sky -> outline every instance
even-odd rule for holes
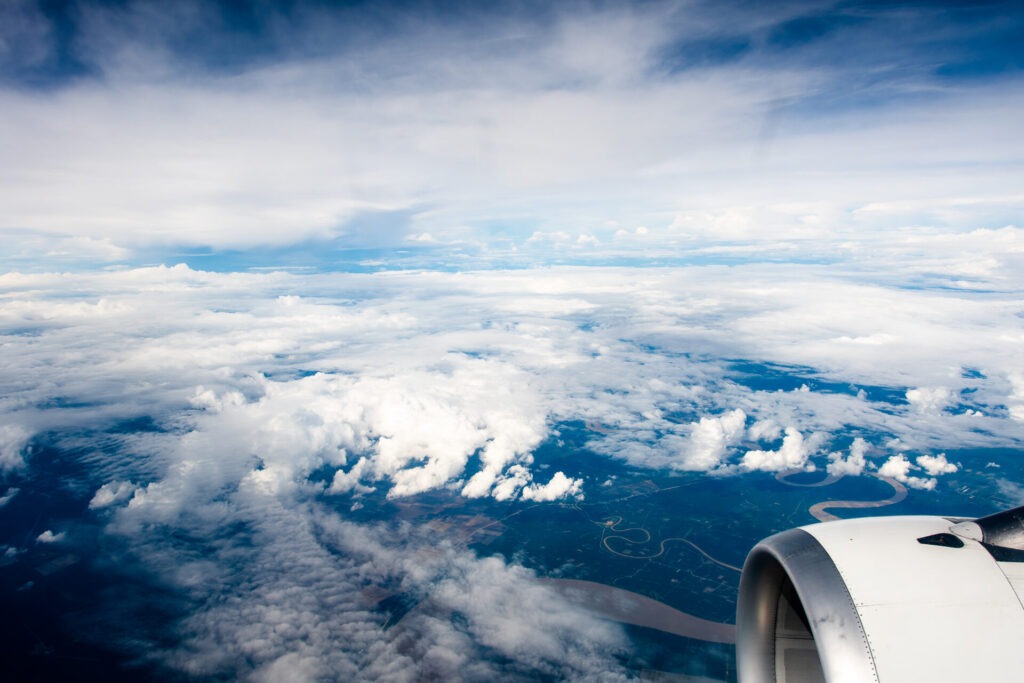
[[[1015,2],[373,2],[0,2],[0,513],[35,520],[29,534],[0,542],[0,572],[55,548],[123,582],[100,610],[75,623],[137,666],[155,667],[168,680],[628,680],[629,634],[552,591],[517,558],[483,557],[402,520],[354,521],[375,492],[397,502],[428,491],[467,501],[570,503],[595,495],[587,461],[549,468],[533,455],[568,423],[594,425],[584,452],[643,470],[732,478],[799,469],[845,476],[879,472],[904,482],[918,498],[948,493],[951,474],[984,471],[993,509],[1024,502],[1024,490],[1003,462],[962,462],[972,448],[1020,455],[1024,414],[1024,145],[1018,125],[1024,102],[1024,10]],[[387,587],[424,602],[386,635],[366,595]],[[23,513],[58,465],[67,469],[56,484],[73,512]]]
[[[206,269],[278,266],[355,269],[391,264],[453,268],[692,258],[695,249],[725,242],[843,244],[913,228],[956,233],[1017,224],[1022,204],[1020,189],[1021,11],[1017,3],[847,2],[747,2],[274,3],[14,2],[0,8],[0,72],[3,230],[5,267],[21,269],[186,263]]]

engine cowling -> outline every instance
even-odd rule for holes
[[[782,532],[760,542],[749,554],[743,567],[737,607],[737,658],[740,683],[812,683],[1017,681],[1024,679],[1024,507],[977,520],[937,517],[879,517],[821,523]]]

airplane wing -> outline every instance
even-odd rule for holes
[[[974,520],[923,516],[862,518],[815,524],[773,535],[753,548],[744,563],[737,606],[737,658],[740,683],[935,683],[977,681],[1024,681],[1024,511],[1023,507]]]

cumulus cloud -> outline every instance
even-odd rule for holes
[[[786,427],[782,445],[775,451],[751,450],[745,453],[741,462],[742,466],[748,470],[779,471],[790,469],[803,469],[808,468],[808,457],[810,452],[802,434],[795,427]],[[813,465],[809,465],[812,470]]]
[[[934,477],[924,478],[909,475],[911,471],[915,466],[902,454],[892,456],[880,467],[878,471],[881,476],[890,477],[907,485],[912,488],[924,490],[932,490],[937,486],[937,481]]]
[[[532,484],[525,487],[521,493],[523,500],[532,500],[540,502],[551,501],[569,497],[582,498],[582,479],[573,479],[566,476],[563,472],[558,471],[547,484],[541,485]]]
[[[774,441],[778,439],[782,436],[782,429],[773,419],[766,419],[764,420],[759,420],[750,426],[748,433],[749,438],[756,441]]]
[[[834,452],[829,454],[829,462],[827,466],[828,474],[834,476],[858,476],[863,473],[867,463],[865,457],[870,448],[867,442],[861,437],[856,437],[850,446],[848,455],[844,458],[841,452]]]
[[[920,467],[924,469],[928,476],[933,477],[957,472],[960,468],[955,464],[948,462],[945,454],[940,454],[936,456],[926,455],[919,456],[915,460],[916,464]]]
[[[940,412],[949,405],[953,397],[952,392],[946,387],[923,387],[921,388],[911,389],[906,392],[906,397],[909,403],[920,413],[936,413]]]
[[[682,446],[679,455],[672,465],[677,469],[693,471],[710,471],[719,466],[727,455],[728,447],[738,442],[743,437],[747,417],[743,410],[735,409],[717,417],[703,417],[693,425],[689,438]]]
[[[955,464],[948,462],[945,454],[931,455],[922,455],[915,458],[916,465],[911,463],[909,459],[903,454],[898,454],[890,457],[879,469],[879,474],[893,478],[913,488],[924,490],[934,490],[938,484],[937,477],[959,471],[959,467]],[[910,475],[913,470],[923,470],[927,476],[923,477]]]
[[[503,475],[495,475],[493,486],[493,497],[499,501],[507,501],[516,497],[519,492],[531,479],[530,473],[523,465],[513,465]],[[474,477],[462,492],[470,497],[478,497],[473,489],[481,480],[481,475],[486,478],[493,470],[486,469],[474,476]],[[487,484],[486,490],[491,490],[491,484]]]
[[[38,535],[36,541],[39,543],[48,544],[57,543],[63,540],[65,536],[65,532],[55,533],[48,529]]]
[[[252,401],[240,401],[236,392],[224,399],[201,392],[202,401],[193,400],[194,404],[211,406],[215,411],[209,418],[199,417],[189,445],[214,449],[213,443],[233,443],[229,450],[240,454],[256,453],[267,472],[290,471],[299,463],[305,470],[323,464],[339,468],[330,489],[336,494],[359,487],[361,478],[367,482],[388,480],[390,496],[402,497],[438,488],[463,476],[469,457],[478,453],[484,469],[467,486],[466,495],[488,495],[492,486],[480,483],[489,477],[492,484],[515,463],[526,483],[530,453],[547,434],[542,402],[535,398],[526,376],[506,364],[466,358],[452,358],[447,371],[415,371],[384,378],[358,378],[321,374],[286,382],[257,379],[260,397]],[[497,488],[495,496],[505,500],[513,495],[510,483]],[[297,462],[296,453],[305,455]]]
[[[137,486],[131,482],[121,481],[104,483],[96,492],[89,503],[90,509],[101,509],[129,500],[137,490]]]
[[[347,470],[340,469],[336,471],[327,492],[333,494],[343,494],[352,491],[359,493],[367,493],[372,492],[375,488],[359,483],[365,476],[368,480],[367,469],[369,461],[365,458],[359,458],[351,468]]]

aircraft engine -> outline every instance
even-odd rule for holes
[[[973,520],[938,517],[881,517],[827,522],[782,532],[762,541],[749,553],[743,568],[737,606],[737,658],[740,683],[914,683],[918,682],[1024,681],[1024,507]]]

